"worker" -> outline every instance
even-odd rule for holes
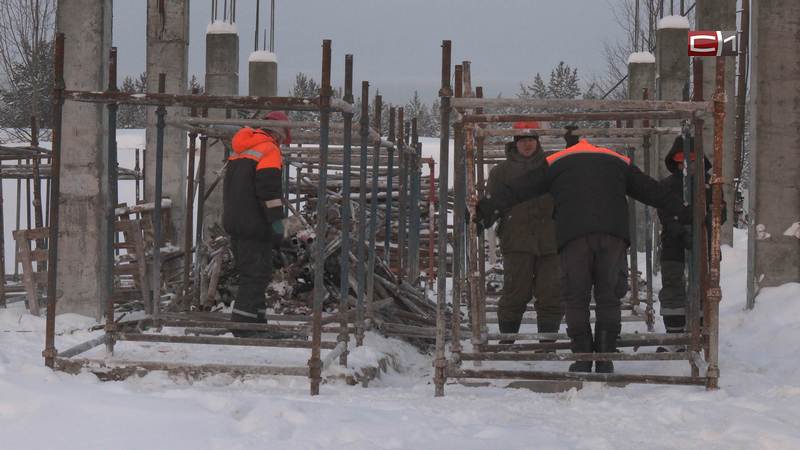
[[[618,289],[620,266],[629,243],[627,195],[649,205],[663,209],[683,222],[691,221],[691,211],[683,205],[681,199],[671,194],[655,180],[646,175],[627,157],[612,150],[595,146],[580,138],[577,143],[546,158],[547,164],[507,182],[502,183],[492,192],[477,203],[475,220],[481,229],[489,227],[508,209],[518,204],[549,192],[555,201],[554,215],[561,274],[561,298],[565,306],[567,329],[573,353],[610,353],[615,351],[617,338],[621,328],[621,307]],[[569,366],[571,372],[591,372],[594,361],[578,361]],[[596,323],[594,337],[590,325],[590,299],[593,287],[596,304]],[[595,371],[599,373],[611,373],[615,369],[611,361],[597,361]]]
[[[535,294],[535,307],[538,333],[558,333],[563,315],[560,299],[559,279],[560,275],[555,234],[555,224],[553,220],[553,200],[551,195],[546,194],[518,204],[507,210],[500,217],[497,230],[500,240],[500,247],[503,257],[503,292],[498,304],[498,319],[499,331],[504,334],[518,333],[527,305]],[[489,175],[487,191],[491,194],[500,189],[501,185],[535,169],[546,165],[545,155],[535,130],[541,127],[538,122],[517,122],[512,127],[519,132],[505,147],[506,159],[492,168]],[[501,340],[500,344],[511,344],[514,340]]]
[[[223,195],[223,227],[230,236],[235,269],[239,276],[238,294],[233,306],[231,321],[236,322],[265,323],[265,290],[271,280],[273,264],[272,259],[272,248],[279,246],[284,238],[282,192],[282,158],[280,146],[291,143],[290,127],[285,126],[270,126],[259,128],[242,127],[232,138],[233,154],[229,158],[224,180]],[[233,330],[236,337],[276,337],[255,331]],[[273,111],[265,116],[264,120],[285,122],[289,119],[283,112]]]

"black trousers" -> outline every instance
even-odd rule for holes
[[[272,273],[272,244],[267,241],[236,239],[231,239],[231,246],[234,258],[235,268],[239,276],[239,286],[237,298],[234,305],[233,312],[233,320],[250,321],[259,321],[258,312],[265,309],[265,290],[271,279]]]
[[[620,275],[628,244],[622,239],[606,233],[593,233],[575,239],[569,242],[560,250],[562,299],[565,309],[568,335],[573,339],[583,336],[591,336],[590,315],[590,303],[593,287],[596,304],[596,327],[618,335],[621,325],[621,318],[619,290]]]

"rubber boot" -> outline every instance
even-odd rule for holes
[[[614,330],[596,326],[595,335],[595,348],[597,353],[614,353],[618,351],[616,348],[616,343],[618,332]],[[614,366],[612,361],[595,361],[595,373],[614,373]]]
[[[591,334],[584,334],[571,338],[571,349],[573,353],[592,353],[593,345]],[[591,372],[593,363],[592,361],[577,361],[572,363],[569,367],[569,372]]]
[[[539,333],[558,333],[561,323],[561,319],[560,318],[556,319],[539,319],[537,322],[537,329]],[[538,342],[543,343],[555,343],[556,340],[543,339]],[[550,349],[546,350],[543,350],[543,352],[550,353],[555,353],[555,349]]]
[[[280,331],[241,330],[231,330],[233,336],[239,338],[272,339],[308,339],[304,334]],[[248,323],[267,324],[266,319],[261,315],[257,318],[249,317],[233,313],[231,317],[231,321],[237,323]]]
[[[500,333],[507,334],[514,334],[518,333],[521,325],[521,319],[518,321],[498,321],[499,329]],[[500,340],[498,343],[502,345],[508,345],[513,344],[516,340]]]

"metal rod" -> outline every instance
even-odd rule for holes
[[[254,39],[254,51],[258,51],[259,34],[260,24],[260,0],[256,0],[255,24]]]
[[[5,233],[4,210],[4,205],[2,168],[2,162],[0,159],[0,268],[2,269],[0,283],[0,308],[6,308],[6,279],[5,256]]]
[[[451,377],[458,378],[508,379],[531,380],[555,380],[616,383],[630,383],[684,385],[697,385],[701,386],[705,384],[705,378],[699,377],[621,374],[617,373],[606,374],[570,372],[548,372],[513,370],[462,370],[455,370]]]
[[[106,351],[109,355],[113,354],[114,346],[113,332],[115,328],[114,319],[114,269],[115,257],[114,248],[116,233],[116,217],[115,210],[118,203],[118,160],[116,136],[118,104],[108,104],[108,138],[107,145],[109,198],[106,219],[107,232],[106,237],[106,292],[105,313]],[[112,92],[117,90],[117,48],[112,46],[109,57],[109,75],[108,90]]]
[[[376,247],[378,196],[378,180],[380,157],[380,143],[374,145],[370,210],[368,256],[367,266],[366,303],[366,316],[368,321],[372,322],[374,318],[374,296]],[[380,132],[381,128],[382,96],[376,94],[374,108],[374,127]]]
[[[742,209],[740,198],[740,190],[742,182],[743,165],[745,150],[744,142],[746,105],[747,101],[749,32],[750,12],[749,0],[743,0],[741,14],[741,34],[739,42],[739,52],[737,70],[736,108],[735,125],[734,160],[734,180],[735,184],[733,201],[734,207],[734,224],[739,221],[739,213]],[[748,292],[746,307],[751,310],[754,306],[754,298]]]
[[[445,357],[445,338],[446,322],[445,317],[446,303],[447,251],[447,210],[442,210],[439,215],[438,246],[439,262],[437,278],[437,301],[436,316],[437,322],[435,348],[434,372],[435,397],[444,397],[444,386],[447,376],[447,361]],[[442,56],[441,87],[439,93],[440,99],[440,153],[439,198],[444,206],[447,202],[448,192],[449,145],[450,131],[450,103],[452,92],[450,85],[451,61],[451,41],[445,39],[442,43]]]
[[[349,340],[347,315],[350,286],[350,257],[351,217],[352,206],[350,201],[341,201],[341,239],[340,262],[340,300],[339,311],[341,331],[337,339],[339,343],[343,345],[344,349],[339,356],[339,362],[341,366],[347,367],[347,344]],[[344,137],[343,160],[344,158],[342,193],[344,199],[350,199],[351,183],[351,169],[352,113],[345,113],[343,117],[344,123]],[[353,91],[353,57],[350,53],[345,58],[345,82],[344,101],[354,104]]]
[[[421,144],[419,143],[418,128],[418,120],[415,116],[411,122],[411,147],[416,150],[414,156],[410,158],[409,167],[411,184],[410,189],[409,207],[410,219],[409,230],[408,234],[409,238],[408,255],[408,276],[409,280],[415,287],[419,285],[418,281],[420,277],[419,264],[420,242],[420,201],[421,179]]]
[[[155,203],[152,218],[154,233],[152,271],[153,269],[152,277],[153,281],[152,288],[153,293],[152,298],[152,314],[155,320],[158,320],[160,312],[161,261],[162,227],[163,162],[164,142],[164,136],[166,109],[164,106],[159,106],[156,110],[156,145],[155,166],[156,172],[155,177],[154,200]],[[166,74],[159,72],[158,85],[158,89],[159,93],[164,93],[166,88]]]
[[[193,229],[195,189],[195,163],[197,148],[197,140],[198,134],[194,132],[189,132],[189,149],[187,179],[186,204],[184,243],[183,278],[183,292],[186,298],[190,291],[192,260],[192,254],[191,250],[193,246],[192,240],[194,229]],[[198,95],[200,91],[195,87],[191,93]],[[197,110],[192,108],[191,116],[197,116]]]
[[[316,235],[314,249],[314,267],[313,312],[312,353],[308,363],[309,367],[310,391],[311,395],[318,395],[321,378],[322,363],[320,357],[322,306],[326,293],[326,289],[324,285],[325,259],[325,249],[327,242],[327,192],[326,185],[328,140],[329,136],[331,84],[331,40],[323,40],[322,49],[322,82],[320,90],[320,146],[319,171],[320,177],[317,194],[317,214]]]
[[[464,126],[456,123],[453,128],[454,139],[454,156],[453,171],[454,187],[453,230],[452,239],[453,245],[453,263],[452,267],[453,279],[453,294],[452,298],[453,316],[451,323],[451,332],[452,336],[450,346],[451,353],[457,354],[461,352],[460,326],[461,322],[461,309],[465,288],[465,266],[464,261],[466,254],[465,250],[464,221],[466,193],[466,167],[464,141]],[[456,65],[454,76],[454,101],[463,96],[464,65]],[[479,333],[475,331],[479,327],[474,303],[468,303],[470,313],[469,317],[472,328],[473,343]],[[456,108],[457,113],[464,113],[463,109]]]
[[[628,210],[629,216],[629,240],[630,262],[629,269],[630,281],[631,303],[634,307],[640,305],[639,292],[638,257],[637,251],[638,247],[637,219],[636,202],[634,198],[629,198],[629,206]],[[634,149],[630,148],[626,152],[632,162],[634,159]]]
[[[645,314],[647,327],[649,332],[654,331],[655,316],[653,290],[653,256],[654,220],[653,218],[654,210],[647,205],[643,205],[645,214],[645,249],[646,259],[645,263],[646,279],[646,309]],[[653,175],[652,162],[653,156],[651,152],[651,140],[650,136],[644,136],[643,141],[644,165],[645,173],[652,177]],[[649,95],[648,88],[643,88],[643,99],[647,99]],[[649,120],[644,120],[642,126],[644,127],[649,125]]]
[[[478,197],[483,197],[485,194],[485,181],[484,138],[478,137],[476,141],[476,168],[477,172],[476,176],[477,184],[476,188]],[[485,247],[486,241],[484,232],[478,235],[478,260],[479,280],[485,280],[486,278],[486,254]],[[486,298],[485,293],[485,283],[481,281],[478,286],[478,295],[481,300],[480,304],[483,310],[478,314],[482,321],[485,321]],[[483,88],[479,85],[476,89],[476,98],[483,98]],[[483,114],[483,108],[477,108],[475,113]],[[473,213],[474,206],[470,205],[470,211]]]
[[[369,126],[369,81],[362,81],[360,124],[360,134],[361,138],[360,147],[359,183],[358,236],[358,261],[360,267],[367,267],[367,261],[366,257],[367,251],[366,233],[367,228],[366,217],[367,202],[366,198],[367,186],[367,137]],[[356,346],[362,346],[364,337],[364,299],[366,288],[366,271],[358,269],[357,274],[358,290],[357,295]]]
[[[397,239],[398,249],[397,253],[398,265],[398,277],[403,280],[405,267],[406,230],[408,214],[407,204],[407,192],[408,186],[407,173],[407,157],[406,153],[407,147],[405,140],[404,125],[405,125],[404,108],[400,107],[397,111],[398,115],[397,148],[398,146],[398,167],[399,177],[398,226]]]
[[[700,102],[665,100],[617,100],[553,99],[480,98],[471,98],[463,97],[452,101],[452,107],[457,108],[472,109],[481,107],[490,108],[521,108],[554,114],[560,111],[571,111],[577,113],[608,113],[637,112],[641,113],[656,112],[713,112],[713,105],[709,102]]]
[[[65,88],[64,73],[64,45],[65,37],[63,33],[56,33],[54,59],[54,86],[52,98],[53,139],[51,157],[51,197],[49,201],[50,221],[48,245],[48,259],[49,263],[48,272],[46,326],[46,342],[43,354],[46,367],[54,368],[54,360],[57,354],[55,346],[55,326],[58,261],[59,223],[60,183],[60,163],[62,131],[63,93]]]
[[[386,190],[387,191],[386,206],[384,220],[384,227],[385,231],[384,242],[384,260],[387,265],[391,267],[390,260],[391,262],[392,218],[392,196],[387,194],[393,192],[393,188],[394,150],[393,146],[388,149],[388,154]],[[389,133],[388,138],[390,142],[396,142],[396,108],[390,106],[389,113]]]
[[[276,11],[275,5],[275,0],[271,0],[270,24],[270,35],[269,48],[270,52],[275,53],[275,9]]]
[[[321,342],[316,344],[312,341],[292,339],[272,339],[250,338],[207,336],[187,336],[156,334],[148,334],[123,332],[119,332],[115,334],[119,341],[148,342],[219,345],[240,346],[270,347],[293,348],[314,348],[333,349],[338,344],[334,342]]]
[[[292,367],[219,364],[187,364],[149,361],[137,361],[129,360],[112,362],[107,360],[79,358],[73,359],[59,357],[56,361],[57,369],[72,373],[79,373],[83,368],[96,369],[109,379],[119,380],[124,379],[133,374],[151,371],[166,371],[172,374],[179,374],[192,376],[203,375],[210,375],[223,373],[241,376],[248,375],[308,376],[309,371],[307,367]]]
[[[691,359],[691,352],[658,352],[624,353],[620,352],[610,353],[532,353],[507,352],[494,352],[490,353],[465,353],[460,356],[461,360],[466,361],[685,361]]]
[[[193,301],[195,305],[199,305],[201,298],[201,282],[205,253],[205,246],[203,237],[204,233],[204,214],[205,196],[200,194],[205,192],[205,180],[208,140],[208,136],[200,136],[200,152],[198,164],[197,177],[198,192],[197,201],[197,221],[195,235],[195,240],[196,254],[194,272],[194,278]]]
[[[675,110],[661,111],[654,110],[652,111],[621,111],[599,112],[575,112],[553,113],[509,114],[498,114],[466,115],[461,117],[461,123],[502,123],[522,121],[560,121],[583,120],[593,121],[602,120],[631,120],[648,118],[665,120],[670,119],[687,119],[693,117],[694,111]]]

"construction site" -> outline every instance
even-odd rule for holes
[[[800,4],[794,0],[622,0],[633,21],[626,64],[602,93],[564,98],[499,94],[496,58],[470,38],[426,39],[423,44],[438,62],[428,67],[404,54],[437,106],[425,118],[409,104],[392,102],[382,94],[405,84],[357,76],[376,71],[356,40],[327,38],[314,42],[316,54],[293,55],[276,51],[276,29],[304,26],[281,21],[282,1],[205,0],[202,23],[186,0],[146,0],[146,23],[136,38],[146,49],[142,92],[125,90],[120,69],[127,55],[116,45],[119,8],[112,0],[71,0],[12,3],[52,16],[47,63],[52,91],[27,95],[35,105],[19,126],[0,122],[0,267],[0,440],[13,448],[51,448],[59,441],[40,427],[57,430],[67,448],[240,448],[610,448],[643,447],[796,448],[800,443],[800,385],[797,380],[800,319]],[[578,251],[567,234],[576,229],[604,232],[622,245],[591,249],[585,293],[574,258]],[[289,95],[283,60],[302,59],[320,82],[308,96]],[[531,142],[545,166],[497,183],[500,171],[523,150]],[[230,224],[249,194],[257,220],[238,219],[269,238],[250,238]],[[593,182],[609,166],[623,171],[599,184],[620,183],[610,198],[625,211],[617,216]],[[470,1],[445,29],[469,31],[471,17],[493,7]],[[508,65],[537,58],[536,48],[510,46]],[[532,267],[516,266],[530,235],[538,241]],[[526,199],[541,209],[508,234]],[[193,50],[201,51],[202,87],[190,83]],[[240,146],[242,130],[267,138],[270,147]],[[142,110],[143,128],[122,127],[124,111]],[[696,44],[707,29],[721,37],[710,53]],[[676,267],[668,240],[676,226],[681,236]],[[564,214],[579,195],[586,206],[568,223]],[[680,193],[669,198],[661,187],[672,174]],[[257,285],[257,311],[244,306],[251,285]],[[374,25],[341,27],[364,38]],[[591,169],[576,169],[581,157],[600,158]],[[506,33],[497,22],[486,20],[482,32]],[[682,304],[667,295],[677,276]],[[250,173],[250,191],[239,191],[241,173]],[[582,181],[560,189],[571,169]],[[551,270],[555,293],[547,293],[545,265]],[[204,41],[189,40],[196,26],[204,27]],[[521,276],[534,281],[517,299]],[[624,234],[601,228],[607,216]],[[341,5],[369,15],[359,1]],[[12,109],[16,103],[0,95],[0,107]],[[591,342],[581,346],[583,320]],[[545,306],[547,296],[555,297],[554,314]],[[393,45],[419,45],[419,37]],[[547,192],[548,203],[530,199]]]

